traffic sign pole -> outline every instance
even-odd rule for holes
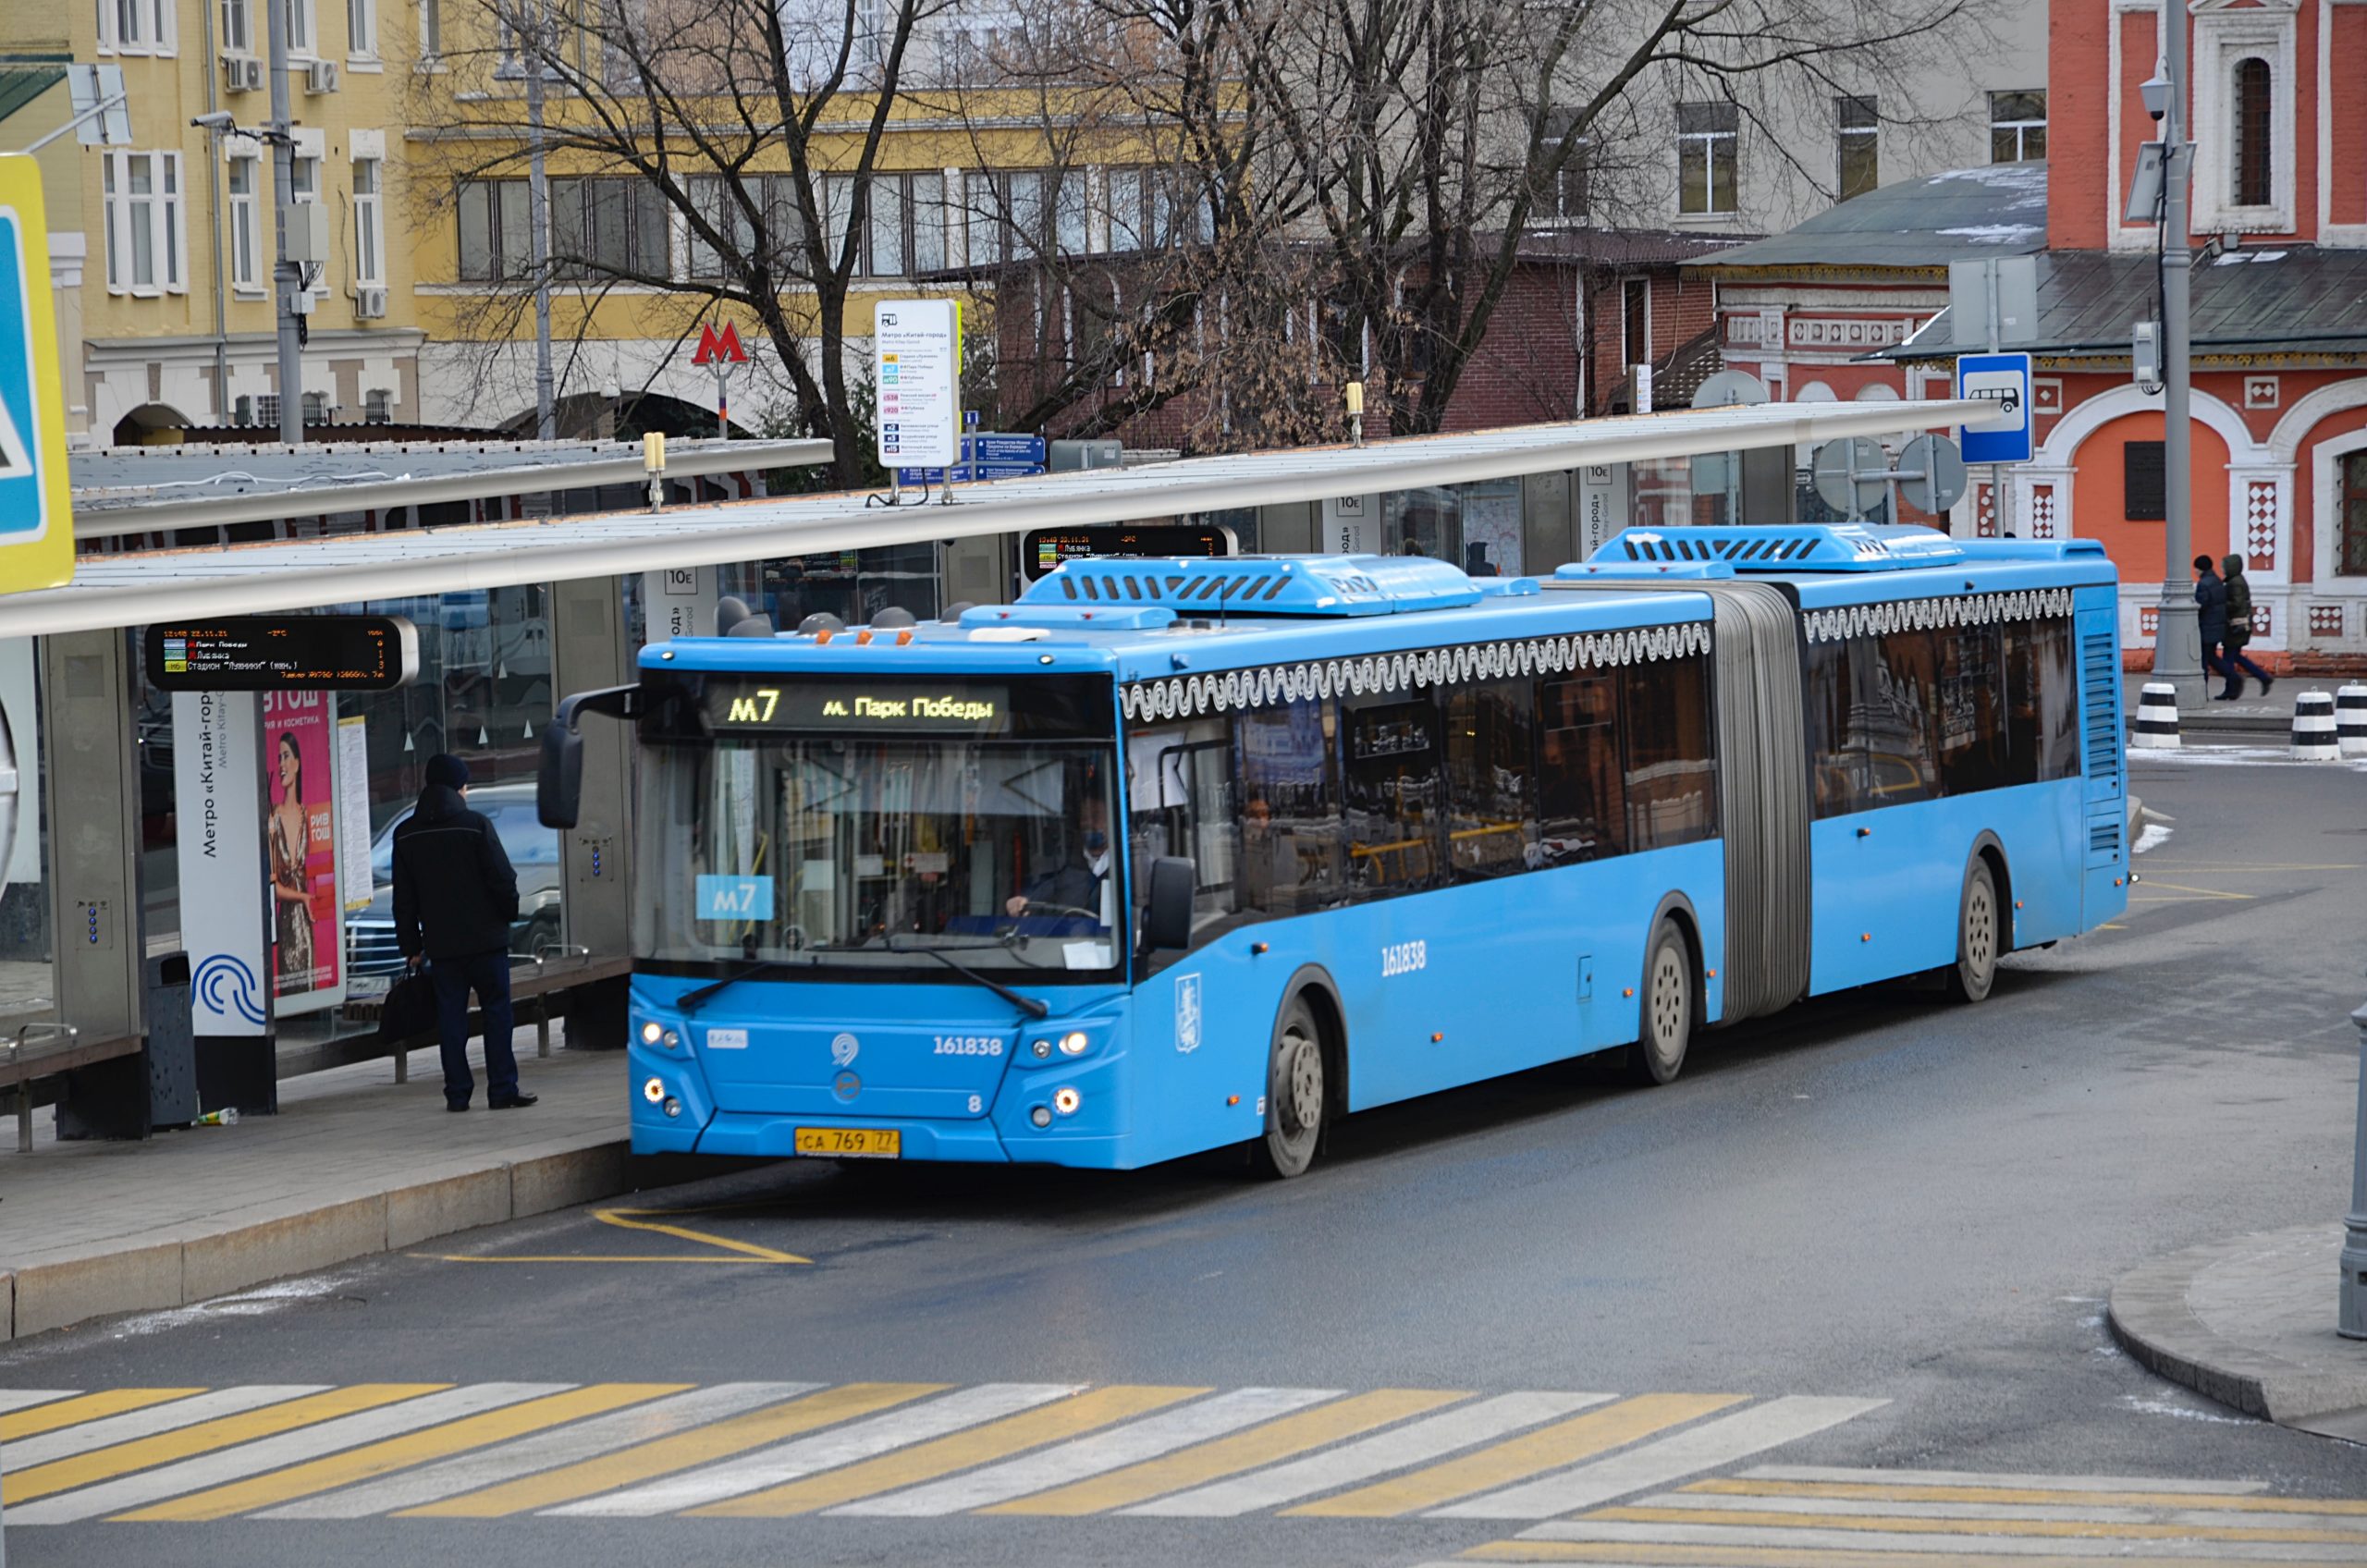
[[[2163,127],[2165,194],[2161,247],[2165,377],[2165,577],[2154,646],[2153,676],[2174,686],[2181,711],[2205,702],[2197,606],[2189,575],[2191,546],[2189,294],[2191,258],[2189,229],[2189,155],[2186,140],[2187,12],[2165,8],[2163,15],[2171,24],[2162,29],[2168,92]]]

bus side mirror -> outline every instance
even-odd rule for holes
[[[1150,864],[1146,921],[1146,945],[1150,949],[1182,949],[1191,946],[1196,873],[1193,860],[1182,857],[1158,857]]]
[[[634,717],[641,710],[639,686],[628,685],[570,694],[560,701],[551,722],[543,729],[536,785],[537,817],[544,827],[561,829],[573,828],[579,820],[583,765],[583,741],[579,724],[582,714],[595,713],[619,718]]]
[[[583,740],[575,725],[553,720],[542,732],[536,790],[537,817],[544,827],[564,830],[576,827],[580,812]]]

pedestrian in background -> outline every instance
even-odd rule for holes
[[[483,1015],[489,1109],[531,1107],[539,1096],[521,1092],[513,1050],[509,944],[520,905],[516,875],[491,822],[464,804],[470,777],[465,763],[447,753],[430,758],[415,811],[394,829],[392,852],[394,913],[399,949],[415,971],[424,962],[435,994],[448,1111],[468,1110],[475,1084],[466,1057],[470,992],[474,991]]]
[[[2227,588],[2214,568],[2213,559],[2207,554],[2195,557],[2192,565],[2198,575],[2194,594],[2198,608],[2198,625],[2202,660],[2210,671],[2217,674],[2233,685],[2239,680],[2218,653],[2227,631]],[[2231,692],[2220,693],[2222,698],[2235,694]]]
[[[2226,701],[2242,696],[2242,670],[2260,681],[2261,695],[2266,695],[2273,682],[2271,677],[2240,651],[2248,644],[2252,630],[2252,596],[2241,555],[2232,553],[2224,557],[2223,568],[2226,605],[2224,667],[2228,687],[2220,695]]]

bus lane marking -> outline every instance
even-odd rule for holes
[[[681,1255],[514,1254],[412,1254],[435,1261],[484,1264],[644,1264],[705,1265],[709,1264],[812,1265],[810,1257],[668,1222],[672,1219],[761,1206],[749,1203],[670,1208],[605,1207],[593,1209],[591,1217],[601,1223],[630,1231],[664,1235],[716,1249],[713,1253]]]

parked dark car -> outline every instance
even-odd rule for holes
[[[559,833],[542,826],[536,816],[534,787],[531,784],[505,784],[471,789],[466,804],[490,819],[518,876],[521,916],[511,928],[510,952],[530,957],[538,946],[560,940],[560,897]],[[350,915],[347,924],[349,992],[362,993],[379,989],[403,968],[392,912],[392,851],[394,827],[410,814],[391,819],[375,838],[371,850],[374,896],[371,905]]]

